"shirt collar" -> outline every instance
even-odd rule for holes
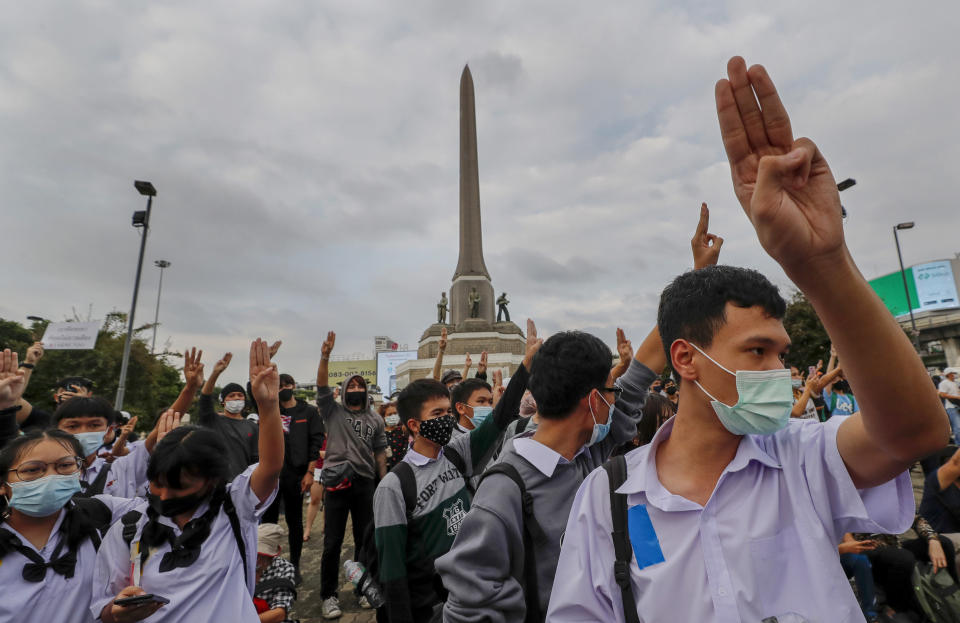
[[[413,443],[409,444],[407,452],[404,457],[403,460],[415,466],[420,467],[436,461],[443,456],[443,447],[440,448],[437,458],[428,457],[414,450]]]
[[[552,476],[558,464],[563,463],[570,463],[562,455],[545,445],[533,439],[531,434],[526,434],[513,440],[514,448],[518,454],[529,462],[539,471],[549,478]],[[582,448],[578,454],[584,450]]]
[[[660,483],[656,468],[656,451],[659,445],[671,435],[676,415],[662,425],[648,445],[637,451],[647,453],[640,458],[639,469],[634,469],[629,473],[623,485],[617,489],[617,493],[630,494],[643,492],[650,494],[657,493],[668,496],[673,496]],[[743,435],[741,439],[736,455],[726,467],[723,473],[740,471],[748,466],[751,461],[756,461],[771,468],[782,469],[781,464],[762,449],[754,435]]]

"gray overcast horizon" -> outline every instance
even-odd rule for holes
[[[300,382],[311,381],[326,330],[338,331],[336,355],[373,351],[373,335],[387,335],[414,348],[456,266],[458,226],[458,88],[461,69],[469,62],[476,86],[480,181],[485,259],[497,293],[508,292],[515,322],[533,317],[544,335],[572,327],[591,331],[612,345],[618,325],[637,343],[654,323],[659,293],[669,280],[691,266],[689,242],[702,200],[711,207],[711,231],[726,238],[720,262],[757,268],[790,293],[790,282],[761,248],[734,196],[715,118],[713,86],[734,53],[767,66],[792,116],[794,132],[817,141],[838,179],[853,177],[859,183],[841,196],[850,214],[846,241],[867,278],[898,270],[891,226],[912,219],[917,227],[901,236],[905,264],[952,258],[960,248],[956,211],[960,82],[956,73],[958,7],[952,3],[810,2],[781,6],[734,1],[584,3],[568,1],[455,3],[438,0],[333,3],[228,1],[144,3],[40,0],[11,4],[0,26],[0,145],[5,267],[0,272],[0,317],[24,322],[28,313],[58,320],[92,309],[93,318],[129,309],[139,238],[129,219],[146,204],[133,188],[133,179],[150,179],[157,188],[136,324],[152,323],[159,272],[152,262],[166,258],[158,345],[203,347],[207,366],[228,350],[239,356],[224,380],[243,379],[248,341],[257,336],[285,341],[277,361]]]

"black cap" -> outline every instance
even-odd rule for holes
[[[220,402],[224,402],[226,396],[232,393],[237,392],[243,393],[246,398],[246,394],[244,388],[240,384],[234,383],[229,383],[223,387],[220,393]]]
[[[443,374],[441,379],[441,383],[445,384],[452,381],[462,381],[462,376],[460,372],[456,370],[449,370]]]

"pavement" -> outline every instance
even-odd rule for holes
[[[323,546],[323,520],[322,513],[318,513],[312,532],[310,540],[304,544],[301,560],[301,574],[304,582],[298,589],[298,598],[288,618],[292,619],[300,619],[301,623],[319,623],[326,620],[321,618],[320,565]],[[351,522],[348,521],[340,563],[339,590],[340,608],[344,614],[337,620],[341,623],[373,623],[377,620],[374,610],[360,608],[354,592],[353,584],[346,580],[342,565],[345,560],[354,558],[354,541]],[[306,522],[308,500],[305,499],[303,517]],[[282,515],[279,523],[284,523]]]

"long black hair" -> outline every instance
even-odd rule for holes
[[[21,456],[43,441],[48,440],[56,441],[75,456],[82,459],[83,455],[82,447],[77,439],[72,434],[56,429],[33,431],[15,438],[0,449],[0,485],[8,485],[8,474],[11,468]],[[0,523],[6,519],[8,512],[8,499],[4,496],[0,496]]]
[[[213,430],[190,425],[178,427],[165,436],[156,446],[147,466],[147,477],[152,482],[163,482],[167,487],[182,488],[181,476],[185,473],[189,476],[199,478],[207,478],[216,483],[225,483],[230,476],[226,447],[221,438]]]

